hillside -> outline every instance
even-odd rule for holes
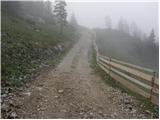
[[[59,34],[59,30],[58,32],[59,27],[57,24],[50,22],[45,21],[45,23],[38,21],[36,17],[32,19],[25,14],[18,14],[14,12],[14,14],[8,10],[4,6],[9,4],[10,2],[2,4],[2,31],[2,38],[1,42],[2,42],[1,48],[2,56],[2,86],[16,86],[21,85],[24,81],[29,79],[31,76],[33,74],[40,68],[48,66],[52,64],[55,64],[58,60],[59,62],[60,57],[66,53],[69,48],[78,40],[78,35],[79,33],[75,31],[71,25],[69,23],[64,29],[63,34]],[[20,3],[18,3],[11,2],[13,6]],[[27,5],[26,2],[25,5]]]

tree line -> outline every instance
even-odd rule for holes
[[[68,22],[67,19],[67,13],[66,9],[67,5],[65,1],[63,0],[56,0],[54,3],[48,0],[46,1],[8,1],[3,1],[2,4],[2,13],[6,13],[11,14],[17,17],[21,17],[25,19],[26,19],[33,24],[40,23],[44,24],[48,24],[57,25],[59,30],[59,34],[63,35],[63,29],[64,31],[65,27],[74,27],[74,29],[78,27],[78,24],[75,24],[72,20]],[[75,17],[74,18],[77,23],[75,16],[71,16],[71,18]]]
[[[106,27],[105,29],[95,29],[97,38],[97,43],[100,49],[100,52],[105,55],[109,56],[131,63],[141,66],[153,69],[157,72],[159,71],[159,46],[157,43],[158,39],[155,34],[154,29],[152,29],[149,35],[144,34],[138,27],[134,21],[130,26],[129,26],[126,20],[124,19],[120,19],[116,28],[113,28],[112,25],[112,21],[110,17],[108,15],[105,19]]]

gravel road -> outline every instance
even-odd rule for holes
[[[91,37],[89,33],[85,32],[80,39],[69,52],[62,61],[57,67],[44,72],[35,78],[34,82],[29,84],[28,88],[17,93],[16,98],[14,102],[15,107],[14,109],[17,117],[20,118],[152,118],[152,114],[147,110],[142,109],[139,105],[137,100],[132,96],[130,96],[123,92],[106,84],[105,81],[96,74],[94,72],[91,68],[89,63],[91,46]]]

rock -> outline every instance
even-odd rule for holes
[[[78,114],[82,115],[85,113],[81,112]]]
[[[9,100],[9,104],[10,106],[14,106],[14,104],[12,100]]]
[[[10,93],[14,90],[13,89],[9,87],[8,90],[9,94]]]
[[[94,115],[91,111],[91,113],[88,114],[92,116]]]
[[[92,112],[90,113],[89,114],[88,118],[93,118],[94,114]]]
[[[133,106],[132,108],[132,105],[128,105],[129,110],[132,110]]]
[[[149,110],[145,110],[146,115],[147,114],[151,114],[151,113]]]
[[[117,113],[114,113],[114,116],[117,116]]]
[[[145,114],[141,114],[137,117],[142,118],[146,115]]]
[[[31,94],[31,92],[26,92],[22,94],[25,95],[30,96]]]
[[[1,98],[6,98],[7,96],[7,94],[3,94],[2,93]]]
[[[41,87],[37,87],[37,88],[40,92],[42,89]]]
[[[144,106],[144,104],[141,104],[140,107],[143,108]]]
[[[91,109],[94,108],[92,106],[88,106],[90,110]]]
[[[62,47],[63,46],[59,44],[58,47],[59,50],[62,51],[63,51]]]
[[[65,112],[66,114],[67,110],[63,109],[62,111],[61,109],[61,112]]]
[[[2,112],[7,112],[9,107],[9,106],[4,103],[1,105],[1,108]]]
[[[12,112],[9,116],[9,118],[17,118],[17,116],[16,112]]]
[[[37,29],[34,31],[38,32],[41,30]]]
[[[54,96],[55,98],[59,98],[59,96]]]
[[[130,110],[128,108],[124,110],[127,112]]]
[[[61,89],[62,90],[58,90],[58,93],[63,93],[65,91]]]
[[[5,32],[1,33],[2,36],[7,36],[7,33],[3,33]]]
[[[125,104],[129,104],[130,103],[128,99],[125,99],[124,102]]]
[[[98,111],[99,114],[102,114],[102,111]]]
[[[37,45],[40,43],[36,42],[34,43]]]
[[[112,113],[111,118],[115,118],[115,117]]]
[[[132,113],[135,114],[136,112],[136,110],[134,109],[132,109]]]
[[[83,117],[84,119],[88,118],[88,115],[86,114],[85,113]]]
[[[81,109],[79,110],[84,112],[86,110],[83,108],[79,108]]]
[[[53,48],[56,50],[58,50],[58,47],[56,46]]]

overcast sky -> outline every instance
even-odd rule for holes
[[[97,27],[104,28],[105,26],[105,16],[110,16],[112,20],[113,27],[116,27],[120,18],[122,17],[127,20],[130,25],[133,21],[136,22],[138,27],[145,33],[149,34],[152,28],[154,28],[157,36],[158,34],[158,3],[156,2],[67,2],[67,10],[70,16],[73,11],[75,15],[79,24],[91,28]]]

